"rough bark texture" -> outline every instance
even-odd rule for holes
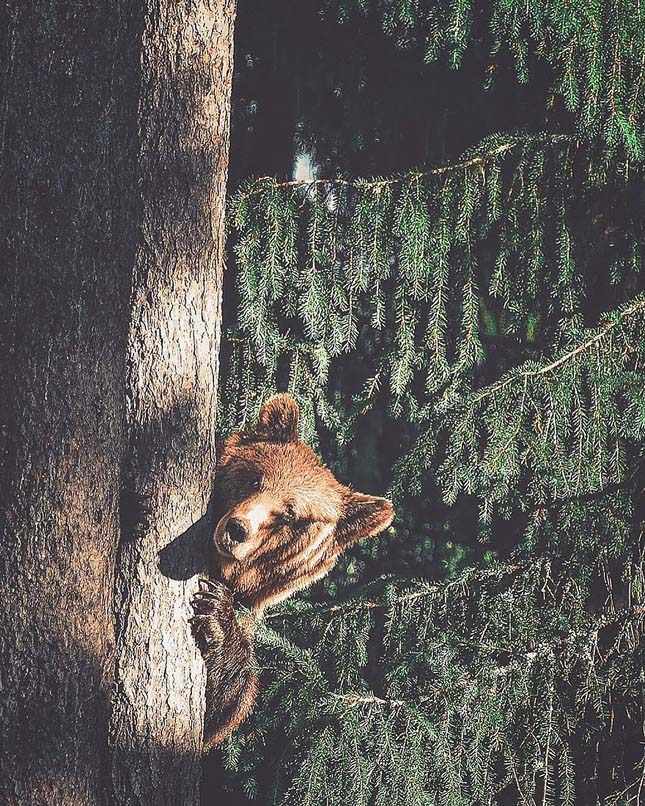
[[[0,800],[3,805],[106,804],[109,775],[107,744],[110,692],[114,666],[112,599],[118,528],[119,475],[124,443],[124,384],[127,314],[137,223],[133,203],[136,151],[136,91],[139,70],[138,33],[132,3],[38,2],[5,3],[0,13],[0,163],[2,198],[0,217],[0,645]]]
[[[113,775],[117,804],[197,804],[199,792],[204,686],[204,667],[190,630],[190,595],[197,587],[196,576],[206,565],[207,512],[215,466],[214,435],[219,339],[234,12],[235,0],[196,0],[188,5],[159,0],[150,6],[143,33],[142,91],[139,111],[141,140],[142,239],[137,252],[132,299],[132,320],[128,350],[128,462],[125,469],[124,530],[118,561],[116,593],[117,637],[117,670],[111,734],[114,752]]]

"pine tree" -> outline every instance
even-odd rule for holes
[[[230,338],[222,391],[223,425],[228,431],[251,421],[266,396],[281,387],[296,396],[304,415],[303,434],[335,465],[347,467],[361,429],[375,427],[401,441],[388,481],[399,514],[393,530],[349,557],[328,580],[305,596],[285,603],[258,627],[263,686],[261,705],[250,724],[226,742],[223,756],[232,783],[263,804],[636,804],[645,787],[643,622],[645,617],[643,446],[645,431],[643,238],[643,125],[644,13],[637,2],[422,3],[345,1],[323,3],[323,12],[345,25],[362,15],[376,16],[389,35],[427,61],[443,58],[458,71],[469,48],[487,48],[491,78],[504,51],[511,53],[518,81],[531,83],[534,65],[546,61],[553,79],[548,99],[567,113],[546,131],[494,134],[452,162],[364,180],[346,175],[302,182],[265,177],[244,181],[229,206],[239,310]],[[437,580],[437,551],[445,562]]]

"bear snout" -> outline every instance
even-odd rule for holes
[[[249,536],[249,524],[240,518],[236,517],[230,517],[225,528],[225,532],[228,538],[234,543],[241,543],[247,540]]]

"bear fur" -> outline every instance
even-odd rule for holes
[[[299,407],[288,394],[278,394],[265,403],[254,430],[232,435],[224,445],[215,482],[214,580],[200,580],[200,589],[193,598],[193,629],[204,658],[207,674],[204,740],[207,748],[214,745],[243,721],[253,708],[258,686],[251,621],[236,618],[235,603],[243,604],[259,620],[267,607],[281,601],[326,575],[348,547],[362,538],[375,535],[389,526],[395,512],[387,499],[360,494],[339,483],[308,446],[298,440]]]

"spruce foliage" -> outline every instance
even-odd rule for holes
[[[426,0],[327,0],[324,6],[326,12],[345,22],[354,14],[379,17],[384,29],[403,47],[418,47],[427,63],[444,56],[453,68],[459,69],[469,48],[485,49],[489,55],[488,82],[493,81],[501,57],[506,53],[510,56],[518,80],[523,83],[531,81],[531,68],[538,61],[545,61],[553,71],[552,94],[561,99],[566,109],[575,115],[579,137],[589,141],[603,140],[606,148],[623,150],[632,159],[643,158],[643,117],[645,110],[644,65],[642,59],[645,49],[645,11],[637,0],[496,0],[489,4],[478,4],[470,0],[430,2]]]
[[[552,64],[556,91],[576,118],[572,132],[501,134],[488,138],[452,164],[415,170],[401,176],[281,182],[269,177],[244,182],[230,202],[230,219],[239,307],[236,325],[226,343],[221,412],[225,431],[252,421],[266,396],[279,388],[294,394],[303,412],[303,438],[328,451],[330,461],[347,469],[359,429],[373,426],[401,441],[389,478],[398,516],[391,533],[358,549],[326,582],[307,595],[285,603],[256,629],[263,672],[261,706],[248,725],[228,740],[223,751],[232,781],[266,804],[635,804],[644,789],[645,590],[643,473],[645,425],[643,252],[642,78],[645,28],[638,3],[464,3],[326,3],[327,14],[381,13],[384,27],[406,45],[422,45],[429,60],[445,52],[457,69],[467,47],[486,36],[493,56],[507,46],[523,80],[531,52]],[[475,544],[437,580],[429,577],[427,551],[442,539],[460,542]],[[471,507],[477,514],[471,521],[453,517]]]

